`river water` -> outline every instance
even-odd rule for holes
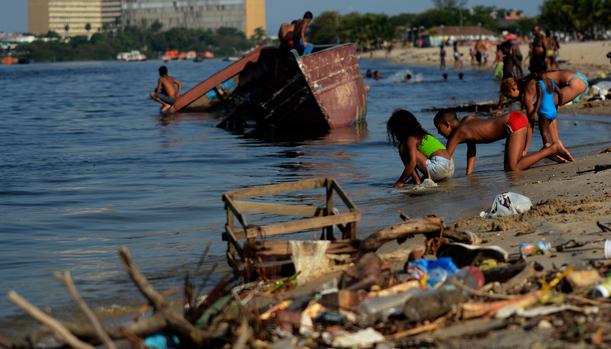
[[[191,271],[207,243],[212,245],[204,264],[206,269],[217,262],[219,271],[227,271],[221,234],[225,221],[221,193],[247,186],[289,181],[317,176],[335,176],[364,214],[358,230],[362,237],[383,226],[398,222],[398,209],[412,216],[439,214],[450,220],[478,213],[490,203],[494,195],[513,184],[502,170],[503,142],[478,147],[478,166],[473,177],[464,177],[465,147],[458,148],[456,177],[425,196],[395,191],[391,187],[403,168],[396,152],[386,141],[385,123],[393,109],[401,107],[412,111],[434,135],[431,112],[420,112],[423,108],[497,99],[498,84],[490,71],[465,70],[465,81],[460,81],[453,70],[445,83],[438,68],[400,66],[383,61],[361,61],[361,69],[380,69],[382,81],[369,81],[367,126],[337,130],[316,138],[296,140],[289,137],[265,137],[232,133],[216,127],[217,119],[207,114],[178,115],[168,119],[160,119],[157,105],[146,98],[154,86],[159,62],[129,63],[104,62],[0,66],[0,79],[4,92],[0,138],[0,294],[14,289],[38,306],[50,305],[59,314],[73,310],[68,295],[52,277],[54,271],[70,270],[82,295],[94,306],[121,306],[141,299],[121,268],[116,251],[119,246],[127,246],[142,269],[159,289],[180,285],[187,271]],[[608,144],[611,125],[608,116],[560,116],[560,134],[566,146],[578,156]],[[228,63],[213,59],[203,63],[181,62],[169,64],[170,72],[189,88]],[[27,325],[19,310],[2,296],[0,300],[0,328],[15,330]],[[408,69],[418,83],[399,82]],[[540,139],[535,135],[533,149],[540,146]]]

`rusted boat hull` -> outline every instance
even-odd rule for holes
[[[220,110],[225,117],[220,126],[231,128],[239,128],[253,121],[260,127],[270,127],[300,129],[327,129],[349,126],[364,119],[366,112],[366,89],[360,73],[355,45],[347,44],[323,49],[305,57],[300,57],[293,51],[283,55],[277,48],[267,47],[252,52],[220,71],[179,98],[173,107],[173,111],[203,111]]]

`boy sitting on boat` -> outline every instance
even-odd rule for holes
[[[451,158],[458,144],[467,143],[467,165],[466,174],[471,175],[474,169],[476,152],[476,144],[483,143],[490,143],[506,138],[504,165],[505,171],[520,171],[528,168],[544,158],[557,154],[557,155],[569,158],[568,152],[561,143],[556,142],[533,153],[527,155],[527,136],[529,121],[525,114],[518,112],[512,112],[499,118],[487,119],[481,118],[471,115],[459,120],[455,112],[451,110],[442,110],[435,115],[434,122],[439,134],[448,139],[446,148]]]
[[[165,66],[161,66],[159,69],[159,73],[160,77],[158,80],[157,85],[154,91],[150,93],[150,97],[154,100],[158,102],[162,105],[161,112],[164,113],[168,111],[180,95],[182,89],[182,85],[180,81],[173,77],[168,75],[168,68]]]

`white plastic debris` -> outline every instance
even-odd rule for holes
[[[312,278],[314,278],[328,271],[330,267],[330,261],[326,254],[326,251],[331,241],[300,241],[290,240],[290,245],[292,254],[291,258],[297,272],[299,273],[297,277],[297,284],[302,285]]]
[[[371,347],[375,344],[385,342],[385,337],[373,328],[368,328],[363,330],[353,333],[341,335],[334,338],[332,343],[333,347],[350,348],[367,348]]]
[[[532,207],[532,203],[530,199],[523,195],[511,192],[506,192],[496,196],[490,209],[480,212],[481,217],[489,218],[505,216],[522,213],[528,211]]]

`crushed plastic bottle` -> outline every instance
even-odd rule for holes
[[[436,319],[436,318],[445,314],[451,310],[454,305],[459,303],[464,299],[463,291],[453,285],[445,285],[437,289],[428,290],[415,295],[406,301],[403,309],[405,318],[411,322],[419,322]]]
[[[529,256],[540,254],[545,254],[551,250],[551,244],[543,241],[532,243],[520,243],[519,246],[520,253],[523,258]]]
[[[382,320],[385,321],[388,317],[400,314],[403,310],[404,305],[407,300],[423,290],[419,288],[414,288],[389,296],[376,296],[365,300],[361,302],[358,308],[358,313],[363,316],[366,323],[371,324],[378,320]]]
[[[595,287],[592,292],[593,296],[600,298],[609,298],[611,295],[611,276],[608,276],[606,280],[602,283]]]

